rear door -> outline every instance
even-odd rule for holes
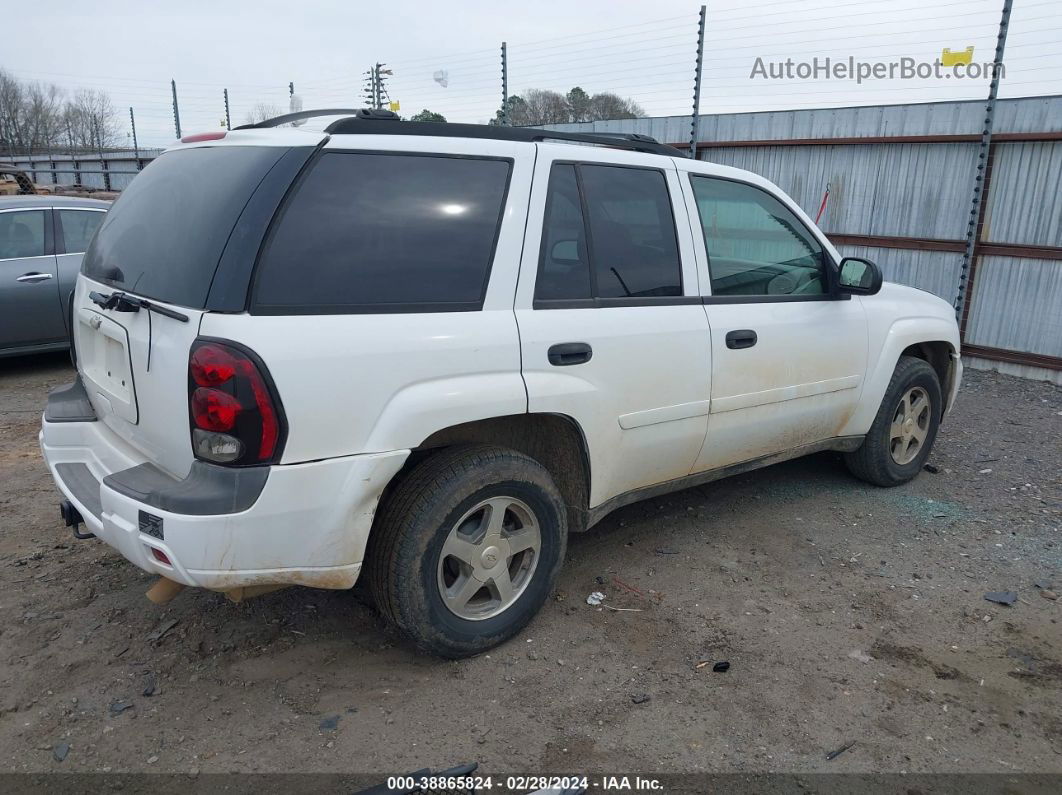
[[[0,210],[0,348],[13,348],[60,342],[67,336],[60,306],[56,263],[52,243],[51,210],[43,208]]]
[[[269,171],[289,151],[289,147],[222,145],[178,148],[164,153],[139,174],[107,213],[85,256],[74,297],[73,319],[78,368],[99,419],[161,468],[180,478],[186,475],[193,460],[188,419],[188,361],[191,344],[197,337],[214,276],[242,212]],[[99,303],[117,293],[132,297],[111,308],[102,308]],[[129,309],[142,298],[169,313]]]
[[[572,417],[584,431],[591,459],[591,508],[621,493],[688,475],[704,439],[708,412],[710,357],[708,328],[699,296],[691,235],[672,159],[660,156],[540,143],[516,304],[530,412],[556,413]]]

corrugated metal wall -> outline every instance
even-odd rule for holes
[[[993,242],[1010,243],[1019,242],[1031,245],[1062,247],[1062,142],[1003,143],[997,147],[985,223],[985,239]]]
[[[976,144],[869,144],[857,146],[783,146],[710,148],[703,151],[702,159],[755,172],[777,184],[814,218],[828,182],[831,189],[829,205],[820,224],[825,232],[952,239],[963,236],[969,211],[971,176],[977,159]]]
[[[709,115],[700,115],[699,141],[738,141],[813,138],[836,138],[880,136],[977,134],[981,131],[984,118],[984,101],[964,101],[914,104]],[[1062,130],[1062,96],[1003,99],[998,102],[994,128],[995,132],[1040,132]],[[587,132],[596,131],[629,132],[648,134],[667,144],[689,141],[692,116],[677,116],[567,124],[543,125],[550,129]],[[709,102],[702,100],[702,107],[709,107]]]
[[[979,135],[984,121],[983,101],[701,116],[697,140],[711,144],[698,152],[700,159],[753,171],[776,183],[814,218],[827,182],[831,186],[830,201],[820,226],[838,240],[843,254],[869,257],[880,264],[887,279],[927,290],[952,303],[956,299],[979,144],[964,141],[918,142],[851,142],[860,138]],[[996,356],[1001,369],[1027,376],[1048,378],[1062,384],[1062,189],[1062,96],[1002,100],[997,104],[995,134],[1041,134],[1045,140],[1019,142],[996,138],[981,244],[999,244],[977,257],[963,344],[980,347],[984,356]],[[691,116],[553,125],[553,129],[644,133],[674,145],[689,142]],[[1039,367],[1011,360],[1015,355],[1040,355]],[[1033,256],[1024,256],[1021,248],[1044,247]],[[764,145],[774,141],[810,141],[806,144]]]
[[[979,264],[966,340],[972,344],[1062,357],[1062,261],[986,256]]]

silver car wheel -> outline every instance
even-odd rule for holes
[[[531,581],[539,560],[542,541],[538,519],[527,504],[515,498],[502,496],[490,498],[477,504],[464,514],[451,529],[443,546],[438,565],[438,586],[443,602],[452,613],[465,620],[483,620],[498,615],[515,603]]]
[[[892,459],[896,464],[905,465],[914,460],[923,448],[930,428],[931,412],[931,402],[926,390],[916,386],[907,390],[896,408],[890,428],[890,439],[889,446]]]

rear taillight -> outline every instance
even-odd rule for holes
[[[244,465],[271,463],[279,459],[284,440],[285,428],[281,406],[264,364],[253,352],[233,342],[199,338],[193,345],[190,356],[188,386],[193,451],[197,458],[217,463]]]

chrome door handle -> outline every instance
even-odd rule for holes
[[[47,273],[31,272],[22,275],[16,278],[16,281],[22,283],[36,283],[48,280],[52,278],[52,274]]]

